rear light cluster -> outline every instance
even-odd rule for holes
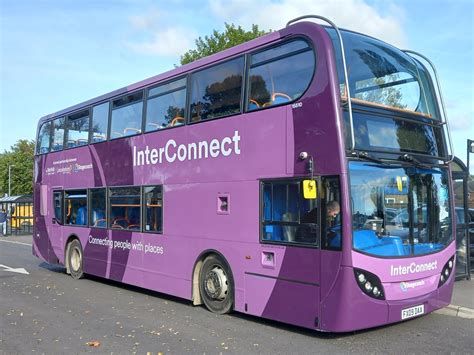
[[[375,275],[371,273],[364,270],[358,269],[354,269],[355,278],[358,285],[361,290],[367,295],[374,298],[381,300],[385,299],[383,287],[379,278]]]
[[[441,273],[439,282],[438,287],[442,286],[449,278],[454,267],[454,257],[453,255],[444,266]]]

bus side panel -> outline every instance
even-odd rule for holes
[[[108,269],[108,262],[110,255],[111,248],[98,243],[103,243],[109,240],[107,229],[95,228],[91,228],[87,236],[87,241],[85,238],[81,238],[81,243],[84,249],[84,270],[86,273],[93,274],[100,277],[108,277],[107,271]],[[94,241],[94,243],[89,243],[89,241]]]
[[[236,309],[243,309],[244,271],[249,261],[246,257],[258,242],[259,185],[258,181],[235,181],[231,182],[218,182],[210,184],[185,184],[164,186],[163,219],[163,234],[143,233],[143,267],[145,274],[145,287],[190,299],[192,290],[191,283],[194,265],[201,255],[212,252],[216,252],[222,255],[230,265],[234,280],[236,303]],[[228,211],[224,213],[219,211],[219,198],[223,194],[228,197]]]
[[[320,249],[279,245],[261,244],[258,248],[253,248],[246,258],[249,262],[245,270],[245,307],[243,311],[246,313],[313,329],[317,326],[319,315],[319,296],[320,292],[319,283],[320,278],[319,265]]]

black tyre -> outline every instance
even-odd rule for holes
[[[222,261],[217,255],[211,255],[204,260],[200,273],[199,284],[201,297],[205,305],[212,313],[223,314],[230,312],[233,308],[234,300],[234,288],[232,274],[226,263]]]
[[[67,258],[69,267],[70,275],[75,279],[80,279],[84,277],[83,268],[83,252],[82,247],[79,241],[75,238],[69,245]]]

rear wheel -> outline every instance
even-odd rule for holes
[[[231,272],[226,263],[224,263],[217,255],[211,255],[204,260],[200,273],[200,293],[203,301],[206,306],[211,312],[219,314],[225,314],[232,310],[234,299],[234,286]]]
[[[79,241],[76,239],[69,244],[67,259],[71,276],[75,279],[80,279],[84,277],[83,268],[83,252],[82,247]]]

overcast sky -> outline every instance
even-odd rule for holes
[[[171,69],[179,62],[180,55],[194,46],[194,39],[211,33],[213,29],[222,30],[226,21],[249,29],[253,22],[263,29],[281,29],[290,19],[306,14],[318,14],[328,17],[342,27],[366,33],[400,47],[417,51],[429,57],[437,66],[451,124],[455,154],[465,160],[467,138],[474,139],[474,95],[473,22],[474,0],[437,1],[433,0],[298,0],[209,0],[205,1],[175,0],[101,0],[0,0],[0,152],[9,149],[18,139],[34,139],[38,119],[43,116]]]

